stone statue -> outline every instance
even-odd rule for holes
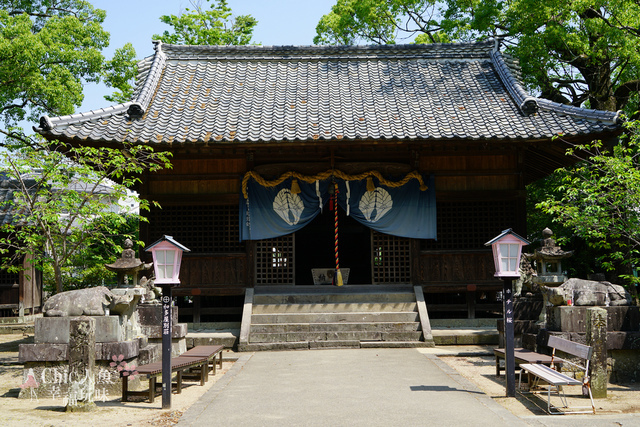
[[[568,301],[572,299],[573,305],[580,306],[626,306],[631,305],[632,301],[631,295],[620,285],[611,284],[610,282],[600,282],[573,278],[566,281],[561,285],[557,287],[553,287],[541,286],[542,292],[548,297],[548,301],[555,306],[568,305]]]
[[[115,295],[107,287],[102,286],[98,287],[88,288],[63,292],[52,296],[46,301],[43,307],[43,314],[47,317],[72,317],[85,315],[90,316],[105,316],[111,313],[118,314],[125,312],[133,302],[134,298],[128,295]]]
[[[140,286],[146,289],[146,293],[143,296],[143,303],[148,304],[160,304],[160,297],[162,294],[162,289],[155,286],[154,278],[148,279],[144,275],[139,282]]]

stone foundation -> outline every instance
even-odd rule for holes
[[[61,404],[66,404],[65,400],[68,395],[70,382],[74,380],[73,374],[70,375],[68,361],[52,362],[25,362],[24,366],[22,383],[15,386],[21,386],[19,398],[36,399],[34,398],[60,399]],[[138,358],[132,358],[119,361],[96,360],[94,369],[95,391],[95,402],[110,400],[120,397],[122,393],[120,374],[117,369],[118,365],[127,367],[138,366]],[[139,376],[134,376],[129,381],[129,387],[133,389],[146,387],[146,378],[145,384],[141,384]],[[37,386],[33,387],[26,386],[22,389],[22,385],[28,384],[29,376],[33,377]],[[110,366],[112,361],[117,366]]]

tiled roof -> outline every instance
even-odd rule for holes
[[[14,222],[16,217],[20,218],[19,221],[23,221],[24,219],[25,210],[14,206],[14,193],[22,191],[21,186],[19,181],[11,178],[3,172],[0,175],[0,225],[8,225],[6,224],[21,225]],[[34,192],[37,184],[36,180],[29,178],[24,178],[23,181],[30,193]]]
[[[532,97],[525,92],[514,69],[490,41],[485,43],[330,47],[194,46],[156,44],[156,53],[139,64],[138,83],[133,101],[100,110],[54,118],[42,117],[38,131],[47,136],[66,139],[159,144],[208,144],[255,143],[318,140],[361,140],[365,139],[432,140],[470,139],[475,140],[546,139],[561,133],[568,136],[595,133],[618,128],[620,119],[616,113],[575,108]]]

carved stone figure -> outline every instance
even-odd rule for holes
[[[118,314],[126,311],[134,299],[130,296],[126,295],[121,296],[115,295],[105,286],[96,287],[63,292],[52,296],[45,303],[43,309],[44,316],[51,317],[72,317],[84,315],[91,316],[104,316],[113,313]]]
[[[573,278],[568,280],[558,287],[553,287],[541,286],[542,290],[547,296],[549,302],[556,306],[563,305],[567,305],[568,300],[572,300],[574,305],[579,306],[624,306],[631,305],[632,300],[630,295],[622,286],[613,284],[609,282],[600,282]]]

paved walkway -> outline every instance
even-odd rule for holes
[[[502,407],[434,355],[423,353],[415,349],[340,349],[332,350],[265,352],[242,354],[231,370],[182,416],[178,426],[199,426],[203,425],[232,426],[412,426],[426,425],[449,426],[522,426],[530,425]]]

